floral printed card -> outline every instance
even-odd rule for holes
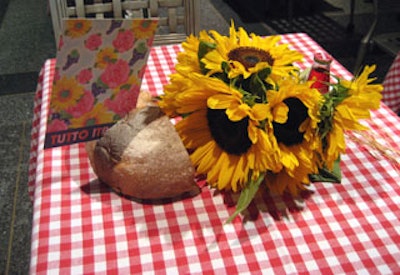
[[[55,74],[52,91],[45,144],[45,148],[53,147],[93,140],[101,137],[103,132],[124,116],[135,107],[150,48],[157,28],[157,19],[65,19],[64,24],[64,31],[61,35],[57,55]]]

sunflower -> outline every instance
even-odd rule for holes
[[[156,31],[158,23],[152,20],[148,20],[144,19],[142,20],[134,20],[132,24],[132,29],[136,38],[139,39],[144,38],[144,39],[152,37]]]
[[[297,182],[291,185],[287,180],[276,188],[272,181],[267,182],[270,188],[280,192],[288,188],[297,193],[297,184],[308,183],[308,174],[317,171],[317,165],[313,162],[316,157],[304,153],[319,149],[319,142],[315,134],[318,121],[318,107],[322,97],[316,89],[310,89],[310,83],[299,84],[299,79],[290,73],[291,67],[286,65],[300,57],[295,52],[284,62],[278,62],[275,69],[278,75],[283,75],[276,82],[276,86],[268,85],[267,81],[256,79],[254,75],[260,76],[263,66],[250,71],[251,76],[246,78],[238,74],[232,79],[226,78],[218,72],[204,74],[203,68],[210,69],[204,59],[209,58],[213,59],[213,53],[217,52],[221,44],[227,46],[234,43],[223,43],[223,39],[239,43],[236,50],[246,41],[246,50],[255,45],[242,30],[238,32],[238,37],[232,26],[230,37],[223,37],[212,31],[212,37],[205,32],[201,33],[199,38],[190,36],[183,45],[184,51],[178,55],[177,72],[170,77],[170,83],[164,86],[164,93],[158,105],[171,117],[180,116],[185,117],[178,122],[176,127],[186,147],[192,151],[191,159],[199,174],[206,174],[208,183],[212,186],[222,189],[240,190],[250,181],[255,181],[259,176],[267,171],[273,174],[283,172]],[[270,49],[280,61],[279,53],[284,53],[274,48],[285,49],[277,45],[278,37],[271,38],[272,44],[268,46],[262,46],[262,41],[252,34],[252,40],[264,50]],[[238,60],[241,53],[246,57],[248,52],[236,51]],[[280,68],[278,64],[285,64],[286,68]],[[280,90],[267,90],[273,87]]]
[[[272,90],[268,91],[267,130],[270,134],[270,139],[278,151],[279,155],[279,159],[283,168],[280,173],[268,173],[266,183],[270,190],[282,194],[284,190],[289,190],[293,194],[297,194],[298,190],[304,189],[304,186],[310,183],[308,175],[318,172],[318,156],[321,146],[320,140],[316,130],[318,126],[319,118],[319,107],[323,99],[320,93],[315,89],[310,89],[310,83],[300,83],[296,77],[290,77],[279,82],[279,91]]]
[[[184,51],[179,53],[175,73],[170,76],[170,82],[164,86],[164,94],[159,97],[158,105],[169,117],[180,117],[175,127],[188,151],[198,174],[205,174],[209,185],[221,190],[241,191],[234,214],[227,220],[229,221],[247,207],[253,198],[261,183],[272,192],[281,194],[286,191],[294,195],[306,188],[319,172],[331,169],[341,153],[345,152],[344,131],[365,128],[357,120],[369,117],[369,109],[378,108],[382,86],[370,84],[374,80],[369,78],[369,74],[373,72],[374,67],[367,67],[359,77],[352,81],[338,80],[327,93],[322,95],[318,90],[312,87],[312,81],[304,81],[298,68],[292,64],[302,59],[301,53],[290,50],[288,45],[280,43],[280,36],[259,37],[254,34],[249,35],[241,27],[237,32],[232,22],[229,36],[224,36],[214,31],[207,32],[202,31],[199,36],[189,36],[182,45]]]
[[[176,69],[180,74],[185,75],[190,74],[194,72],[201,73],[203,68],[203,64],[199,61],[199,49],[203,47],[205,51],[209,47],[213,47],[214,40],[208,35],[206,31],[202,31],[199,33],[199,37],[193,36],[195,35],[190,35],[182,44],[184,51],[180,52],[177,57],[178,63],[176,66]]]
[[[74,77],[69,78],[65,76],[58,80],[55,81],[52,94],[51,104],[53,110],[58,111],[63,110],[75,105],[84,93],[84,87],[79,84]]]
[[[246,31],[241,27],[237,32],[232,22],[229,37],[221,35],[215,31],[210,31],[210,33],[215,40],[215,48],[207,53],[201,61],[205,64],[205,68],[209,70],[208,74],[222,73],[225,69],[223,64],[228,64],[228,76],[230,79],[242,76],[246,79],[253,74],[266,69],[270,70],[270,82],[274,83],[278,78],[287,76],[297,69],[291,63],[302,60],[302,56],[298,51],[290,50],[288,44],[279,44],[280,36],[272,36],[262,37],[252,34],[248,35]]]
[[[378,109],[380,105],[380,101],[382,97],[381,93],[383,86],[379,84],[371,84],[376,78],[369,78],[370,74],[374,72],[376,66],[366,66],[361,74],[352,81],[344,80],[339,80],[338,84],[332,88],[334,88],[326,97],[325,103],[323,107],[326,109],[331,109],[328,117],[330,121],[328,123],[329,131],[326,136],[325,142],[324,159],[328,167],[332,167],[334,162],[340,154],[345,152],[346,146],[344,134],[346,130],[365,130],[368,128],[359,122],[360,119],[366,119],[370,118],[370,110]]]
[[[73,20],[68,20],[67,22],[65,34],[70,37],[75,38],[77,38],[83,36],[89,32],[89,31],[92,27],[92,22],[91,22],[88,20],[75,19]]]
[[[199,174],[207,174],[207,180],[210,185],[222,189],[230,189],[236,191],[242,188],[248,181],[250,177],[257,178],[260,173],[266,170],[278,171],[280,168],[275,151],[268,139],[266,132],[259,127],[260,121],[266,117],[264,104],[257,104],[251,107],[244,103],[241,92],[217,78],[210,78],[200,74],[194,73],[185,77],[176,76],[171,79],[171,85],[165,86],[164,94],[161,99],[160,106],[164,109],[170,108],[170,112],[183,115],[185,117],[177,123],[176,128],[181,137],[183,142],[188,149],[192,149],[191,159]]]
[[[380,106],[380,102],[382,98],[382,94],[383,86],[380,84],[374,84],[370,83],[376,80],[376,78],[369,78],[370,74],[371,74],[375,71],[376,67],[375,65],[371,66],[366,66],[361,74],[352,81],[341,80],[340,84],[349,90],[349,97],[343,101],[352,101],[346,104],[352,106],[351,109],[356,119],[363,119],[370,118],[370,114],[369,110],[374,109],[378,109]]]
[[[100,50],[99,51],[96,56],[95,67],[102,69],[106,68],[108,64],[110,64],[116,62],[118,55],[114,49],[115,48],[109,47],[107,47]]]

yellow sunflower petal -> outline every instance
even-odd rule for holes
[[[226,109],[230,107],[234,102],[237,99],[227,94],[217,94],[212,96],[207,99],[207,106],[212,109]],[[236,102],[235,102],[236,104],[238,103]]]
[[[265,120],[268,116],[269,108],[267,104],[256,104],[252,107],[251,118],[254,120],[260,121]]]
[[[219,169],[220,173],[219,177],[218,178],[218,188],[222,190],[229,186],[231,186],[233,173],[235,169],[234,165],[236,157],[232,155],[233,156],[231,156],[224,152],[225,153],[222,153],[216,165],[215,169]],[[238,190],[234,190],[232,191],[236,191]]]
[[[198,148],[190,155],[190,158],[195,166],[197,166],[197,172],[201,174],[206,173],[213,167],[215,163],[215,159],[216,159],[214,155],[215,143],[212,140],[205,144],[205,145]]]
[[[227,109],[226,112],[226,113],[228,117],[231,121],[239,121],[246,117],[249,113],[251,109],[251,107],[246,104],[234,104],[234,105]]]
[[[283,102],[276,105],[273,110],[273,115],[274,121],[278,123],[283,124],[287,121],[288,117],[289,107]]]

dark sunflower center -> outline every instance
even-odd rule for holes
[[[69,99],[69,98],[71,94],[70,90],[66,89],[64,91],[63,89],[60,93],[61,98],[65,99]]]
[[[303,141],[303,133],[298,131],[299,127],[304,121],[308,116],[307,111],[307,107],[297,98],[288,98],[283,101],[289,108],[288,117],[286,123],[282,124],[273,122],[274,131],[274,135],[276,136],[278,142],[282,142],[284,144],[288,146],[298,144]]]
[[[241,155],[247,152],[251,145],[251,141],[248,137],[247,126],[248,128],[248,118],[245,118],[239,121],[235,122],[229,120],[224,110],[207,109],[207,115],[208,125],[212,136],[215,141],[221,149],[230,154],[237,155]]]
[[[81,22],[77,22],[75,25],[76,30],[80,30],[83,29],[83,23]]]
[[[234,60],[240,62],[247,69],[254,67],[257,63],[262,62],[266,62],[270,65],[273,65],[274,61],[272,57],[269,52],[259,49],[251,47],[240,47],[235,49],[234,49],[229,52],[228,57],[230,60]]]

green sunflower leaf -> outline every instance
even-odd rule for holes
[[[334,163],[332,171],[324,167],[319,169],[319,173],[310,175],[309,177],[312,182],[325,182],[340,183],[341,181],[341,177],[340,158],[338,158]]]
[[[228,63],[224,61],[224,62],[221,63],[221,67],[224,73],[227,74],[229,73],[229,65]]]
[[[251,93],[254,99],[254,102],[251,102],[250,106],[254,105],[257,101],[258,103],[265,102],[266,100],[266,87],[264,82],[262,78],[257,74],[253,74],[250,78],[249,89],[247,90],[252,92]]]
[[[253,74],[250,79],[251,80],[250,85],[250,90],[252,93],[256,93],[260,90],[265,89],[264,84],[262,80],[259,76],[258,74]],[[257,92],[253,91],[256,90]]]
[[[271,72],[271,68],[265,68],[261,70],[257,73],[259,77],[263,80],[264,80],[269,76]]]
[[[215,44],[203,41],[200,41],[198,49],[198,58],[201,70],[205,75],[207,72],[207,68],[206,70],[205,65],[202,61],[201,63],[201,59],[203,59],[208,52],[216,48],[216,46]]]
[[[235,212],[230,216],[226,222],[227,223],[231,223],[236,216],[238,215],[247,208],[253,199],[259,188],[259,187],[265,176],[265,174],[261,174],[257,180],[255,181],[250,181],[241,192],[239,199],[237,203]]]

